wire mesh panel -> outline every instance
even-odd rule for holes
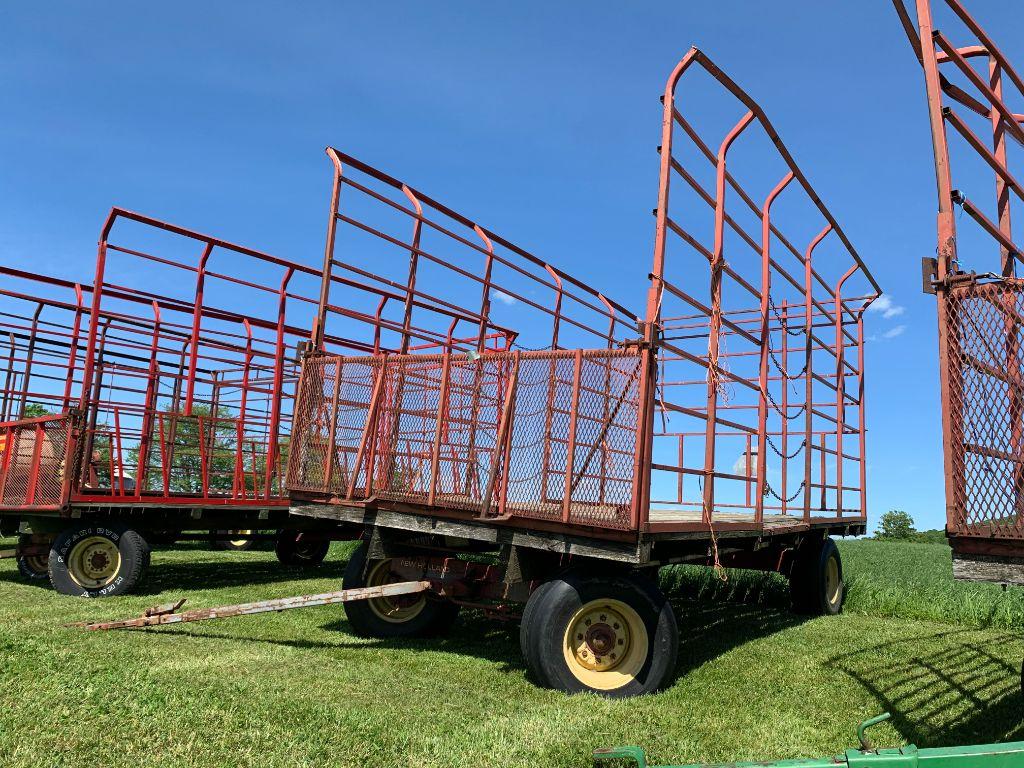
[[[949,397],[954,445],[953,465],[955,493],[949,531],[961,535],[1024,539],[1024,350],[1024,281],[1006,281],[957,287],[948,294],[948,341],[951,364]]]
[[[570,350],[543,352],[381,356],[366,358],[319,356],[305,360],[296,413],[296,437],[288,472],[288,489],[346,499],[380,499],[472,513],[479,518],[522,517],[616,529],[636,527],[634,502],[641,379],[646,355],[624,350]]]
[[[69,415],[36,419],[15,424],[0,425],[0,507],[17,509],[60,508],[67,500],[66,470],[72,419]]]

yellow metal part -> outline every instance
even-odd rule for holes
[[[80,587],[94,589],[106,586],[112,582],[119,572],[121,564],[121,557],[116,543],[104,537],[98,536],[87,537],[76,543],[68,554],[67,563],[69,573],[73,581]]]
[[[839,569],[839,563],[836,557],[830,557],[827,561],[825,579],[826,593],[826,597],[830,606],[838,603],[841,597],[840,593],[842,588]]]
[[[587,602],[574,614],[568,623],[563,641],[564,658],[570,670],[579,681],[595,690],[613,690],[629,683],[641,670],[649,654],[649,639],[646,627],[638,613],[632,607],[620,601],[603,599]]]
[[[232,546],[238,547],[242,547],[249,543],[249,537],[256,532],[252,530],[234,530],[229,532],[234,535],[238,535],[239,538],[230,539],[229,542]]]
[[[419,595],[388,595],[368,599],[368,605],[371,611],[379,618],[389,623],[400,624],[408,622],[417,617],[425,609],[427,597],[420,593]],[[366,587],[376,587],[401,582],[391,571],[391,559],[375,562],[367,575]]]

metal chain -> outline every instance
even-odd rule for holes
[[[807,442],[806,438],[804,438],[799,446],[788,456],[784,455],[774,443],[769,435],[765,433],[766,440],[768,444],[779,457],[785,460],[789,460],[796,457],[806,446]]]
[[[793,502],[804,489],[807,482],[802,480],[797,490],[788,498],[784,499],[777,494],[771,487],[769,483],[765,482],[764,486],[766,491],[779,501],[786,504]]]
[[[802,330],[792,331],[789,330],[787,322],[783,320],[769,292],[768,301],[769,299],[769,305],[784,331],[791,336],[797,336],[806,333],[806,329]]]
[[[793,420],[799,417],[805,410],[807,406],[806,402],[802,404],[798,410],[791,416],[787,415],[778,404],[768,389],[766,388],[764,393],[769,402],[779,415],[788,420]]]

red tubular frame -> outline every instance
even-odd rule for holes
[[[688,467],[679,459],[646,462],[651,471],[676,475],[674,488],[685,475],[699,480],[699,500],[684,502],[679,496],[647,526],[652,531],[763,527],[768,510],[778,523],[789,514],[787,488],[771,489],[767,447],[777,453],[783,482],[790,480],[789,422],[805,411],[802,480],[804,525],[830,519],[864,522],[866,513],[865,483],[854,487],[843,485],[843,464],[852,463],[863,478],[865,429],[863,417],[863,312],[881,290],[852,245],[793,158],[759,105],[700,50],[693,48],[671,73],[664,92],[659,197],[656,219],[654,259],[646,315],[649,343],[659,349],[661,375],[647,393],[652,444],[671,437],[672,451],[686,456],[685,438],[702,439],[702,466]],[[678,105],[677,90],[687,74],[700,69],[745,109],[714,151]],[[785,169],[760,206],[737,180],[741,172],[727,167],[730,150],[756,127],[769,139]],[[795,184],[812,214],[822,219],[824,227],[803,252],[796,249],[773,216],[773,207]],[[711,297],[708,305],[670,280],[669,244],[707,260]],[[713,241],[707,246],[672,215],[669,192],[675,183],[685,183],[682,190],[713,210]],[[724,470],[718,448],[723,438],[756,437],[757,457],[752,473],[750,447],[740,455],[747,468],[743,473]],[[715,169],[715,194],[704,189],[673,144],[684,138]],[[734,235],[752,252],[761,278],[754,286],[730,264],[727,234]],[[850,266],[829,282],[822,273],[835,268],[835,256],[821,263],[811,257],[830,234]],[[786,337],[793,334],[788,309],[778,312],[773,293],[785,308],[801,300],[805,307],[803,348],[790,346]],[[811,478],[811,451],[835,457],[835,475]],[[665,392],[703,390],[703,408],[672,401]],[[704,428],[654,429],[654,415],[659,409],[664,423],[668,414]],[[757,310],[724,301],[726,285],[747,293],[757,302]],[[771,253],[774,240],[802,267],[798,279]],[[753,404],[722,402],[723,386],[736,386],[754,398]],[[738,219],[748,209],[760,218],[760,238],[747,234]],[[717,492],[716,481],[738,483],[744,491],[733,501]],[[790,405],[787,384],[804,380],[804,404]],[[834,373],[815,372],[814,361],[824,353],[834,358]],[[804,352],[804,371],[789,375],[788,354]],[[683,347],[703,331],[707,341],[706,355]],[[686,505],[698,507],[700,522],[680,524]],[[746,377],[731,370],[751,356],[758,364]],[[696,314],[666,315],[666,304],[672,300]],[[856,435],[859,451],[852,455],[842,448],[845,434]],[[861,282],[858,293],[843,292],[846,281],[859,274]],[[816,395],[814,383],[834,391],[833,403]],[[846,404],[858,406],[856,424],[846,422]],[[810,502],[812,487],[821,489],[822,501],[815,510]],[[829,342],[818,328],[835,327],[835,343]],[[855,379],[858,397],[848,395],[846,381]],[[722,349],[727,340],[751,350]],[[778,427],[768,424],[771,411],[778,412]],[[766,504],[766,493],[774,493],[780,504]],[[856,349],[855,364],[846,359],[846,349]],[[730,215],[732,194],[742,203]],[[829,434],[835,436],[834,450],[823,442]],[[687,209],[687,222],[699,217],[699,212]],[[856,504],[845,499],[851,491],[859,494]],[[792,292],[793,299],[784,298],[783,288]],[[753,411],[757,420],[750,422],[745,415]],[[775,348],[784,350],[781,364]]]
[[[298,275],[319,290],[320,270],[115,207],[104,224],[98,250],[95,288],[3,268],[9,283],[28,282],[27,290],[1,289],[0,294],[12,311],[0,312],[0,329],[8,330],[9,348],[1,392],[3,449],[0,453],[0,510],[67,512],[76,505],[158,505],[166,507],[286,507],[281,456],[289,441],[298,362],[295,354],[308,344],[310,319],[318,299],[294,286]],[[397,294],[362,282],[337,280],[346,301],[331,319],[339,332],[323,334],[323,343],[331,351],[366,354],[382,350],[380,331],[394,329],[381,315],[382,307]],[[402,328],[406,346],[415,349],[451,348],[456,324],[470,320],[453,309],[410,302],[417,317]],[[48,414],[42,422],[25,418],[28,404]],[[490,340],[515,335],[487,327],[482,337]],[[186,287],[191,274],[196,288],[190,295]],[[179,254],[194,251],[194,262]],[[125,237],[143,244],[126,246]]]
[[[938,246],[926,289],[936,294],[939,337],[939,357],[947,528],[955,552],[1024,556],[1024,386],[1019,379],[1024,311],[1024,287],[1017,275],[1017,262],[1024,262],[1024,255],[1012,237],[1011,210],[1013,197],[1024,201],[1024,188],[1009,169],[1006,137],[1024,145],[1023,116],[1011,111],[1004,90],[1017,99],[1024,97],[1024,79],[960,0],[942,0],[936,5],[947,7],[971,41],[960,47],[935,26],[932,3],[928,0],[904,0],[892,1],[923,72],[932,142],[938,201],[937,232]],[[953,184],[952,155],[959,161],[980,160],[976,167],[995,173],[994,220]],[[981,274],[966,271],[959,258],[962,250],[977,258],[978,247],[961,248],[955,207],[959,206],[978,227],[968,235],[989,244],[991,264],[998,251],[998,269]],[[985,139],[970,127],[968,120],[980,118],[986,126]],[[976,59],[984,60],[984,75],[971,63]]]
[[[471,357],[405,355],[352,357],[317,354],[318,338],[304,367],[288,485],[300,499],[386,506],[533,525],[543,522],[633,533],[678,533],[721,530],[759,531],[780,525],[791,531],[823,524],[863,528],[866,510],[863,313],[880,289],[758,105],[703,54],[694,48],[674,70],[666,87],[654,259],[644,321],[627,308],[404,183],[336,150],[328,149],[334,172],[317,329],[325,327],[331,310],[331,280],[366,276],[365,269],[337,255],[361,250],[340,241],[353,231],[407,257],[408,275],[388,285],[426,303],[438,303],[420,271],[431,264],[482,288],[480,304],[462,311],[481,322],[493,320],[495,294],[516,302],[519,336],[496,348],[478,339],[459,348]],[[676,86],[695,64],[747,108],[713,153],[676,105]],[[770,139],[787,170],[759,207],[726,167],[729,149],[756,126]],[[689,184],[701,204],[713,209],[713,244],[705,246],[670,214],[669,189],[677,176]],[[794,186],[799,189],[820,229],[803,252],[795,249],[775,216],[772,205]],[[781,506],[764,502],[770,488],[766,449],[779,437],[784,457],[792,432],[788,422],[805,411],[801,467],[783,459]],[[676,238],[709,264],[709,305],[668,278],[673,273],[693,274],[692,265],[676,265],[665,254]],[[716,191],[707,192],[673,152],[675,130],[682,129],[716,170]],[[739,435],[759,451],[755,470],[742,475],[722,469],[718,444]],[[757,252],[758,288],[729,265],[733,231]],[[525,408],[522,401],[536,397],[524,382],[542,361],[549,367],[544,405]],[[726,197],[734,193],[759,216],[760,239],[745,232]],[[656,502],[653,473],[670,473],[678,492],[675,501]],[[722,382],[755,393],[752,404],[722,402]],[[727,284],[753,294],[757,306],[735,306],[723,296]],[[795,257],[800,277],[795,277],[771,254],[772,240]],[[367,201],[400,221],[391,228],[370,224]],[[738,502],[716,490],[716,480],[740,482],[744,498]],[[703,391],[701,405],[682,404],[666,390]],[[811,258],[829,235],[840,257]],[[806,400],[792,406],[787,389],[802,380]],[[702,483],[698,499],[683,498],[687,476]],[[794,377],[787,370],[789,355],[803,355],[805,369]],[[679,301],[699,314],[667,314],[666,305]],[[404,469],[371,479],[377,461]],[[802,320],[804,345],[791,346],[787,337]],[[702,430],[668,428],[669,420],[703,424]],[[795,495],[784,496],[792,473],[803,476]],[[531,450],[539,456],[539,484],[532,485]],[[750,358],[757,362],[751,375],[732,372]],[[479,494],[469,490],[476,472],[487,478]],[[802,491],[801,515],[792,517],[789,505]],[[674,457],[665,459],[661,438],[672,438]],[[812,478],[812,451],[820,453],[821,472]],[[849,466],[859,484],[844,485],[844,464]],[[701,450],[685,451],[684,442],[703,439]],[[771,283],[777,276],[791,289],[790,297]],[[772,426],[768,408],[782,412],[779,426]],[[690,455],[704,457],[699,467],[683,465]],[[468,384],[463,376],[476,360],[476,376]],[[857,438],[856,454],[844,445],[849,435]],[[584,361],[603,372],[583,375]],[[726,339],[750,349],[725,349]],[[820,490],[820,503],[812,504],[812,490]],[[533,289],[515,288],[510,276]],[[771,391],[780,388],[781,407]]]

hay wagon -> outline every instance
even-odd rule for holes
[[[418,315],[411,302],[435,303],[441,289],[479,299],[458,309],[479,321],[478,334],[429,353],[411,350],[401,328],[392,353],[329,354],[316,330],[300,368],[286,485],[295,518],[332,521],[363,540],[344,577],[349,621],[360,634],[397,637],[444,631],[462,605],[521,619],[522,650],[536,679],[555,688],[623,696],[656,690],[673,674],[678,640],[675,619],[655,577],[660,566],[683,563],[776,571],[789,576],[795,609],[812,614],[838,613],[843,601],[842,565],[832,537],[865,533],[864,313],[879,287],[757,103],[695,48],[674,68],[665,90],[653,264],[643,313],[563,272],[409,185],[336,150],[329,150],[335,177],[316,329],[330,325],[332,280],[366,274],[366,263],[407,262],[405,324]],[[491,323],[516,327],[516,336],[488,336]],[[742,185],[739,180],[767,168],[772,178]],[[399,595],[379,596],[387,586],[413,585]],[[623,258],[624,272],[640,257]]]

